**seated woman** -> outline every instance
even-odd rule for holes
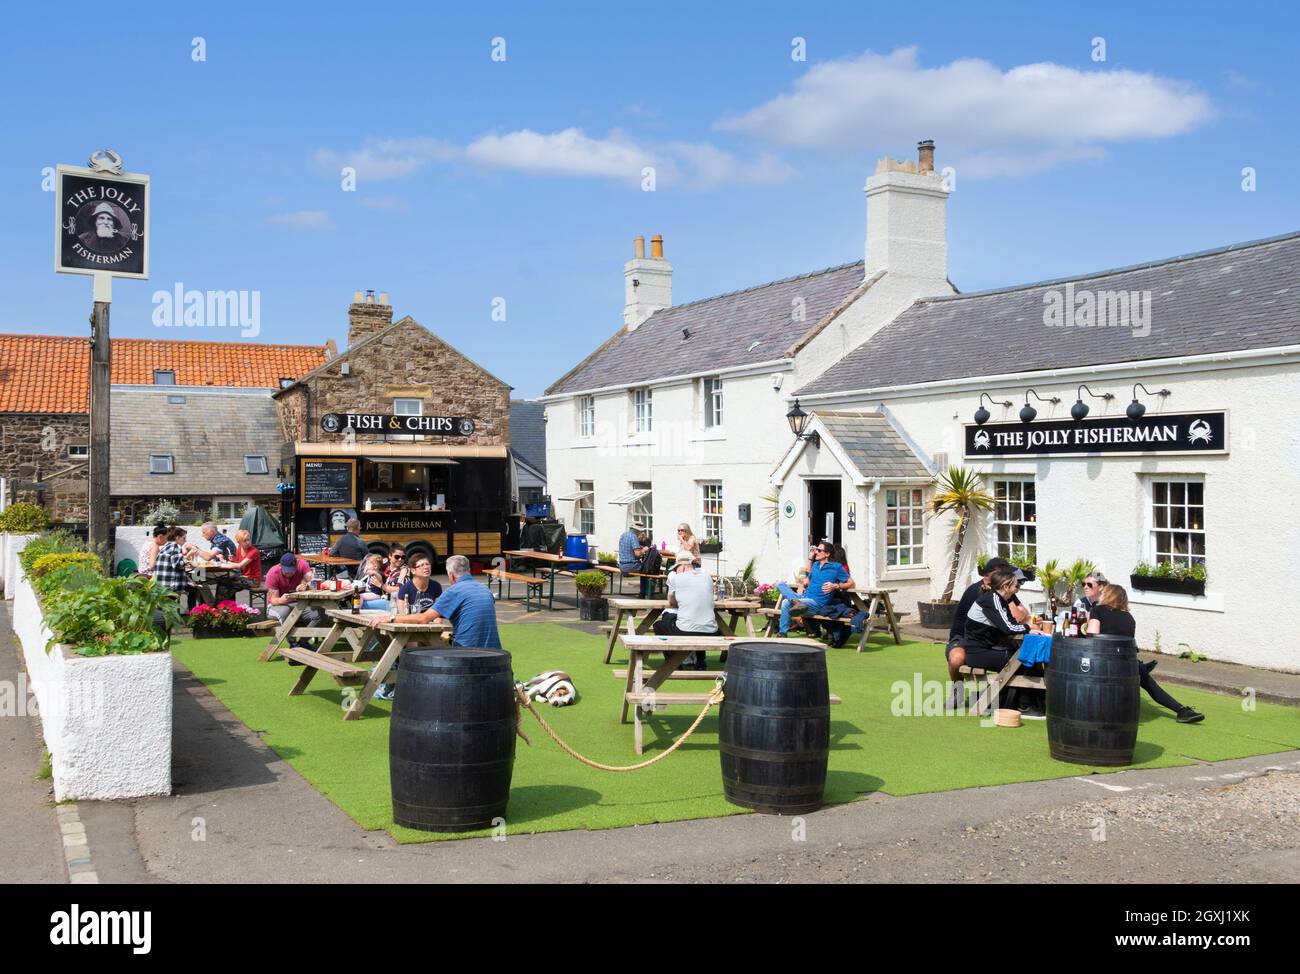
[[[646,576],[659,576],[663,570],[663,560],[661,552],[654,547],[649,532],[642,531],[638,536],[638,545],[639,559],[637,571]],[[658,583],[654,577],[644,577],[639,580],[639,597],[643,599],[650,599],[655,597],[655,588]]]
[[[1128,610],[1127,592],[1123,587],[1115,584],[1103,584],[1097,602],[1091,609],[1087,630],[1090,635],[1109,635],[1133,637],[1135,633],[1135,620]],[[1150,675],[1158,661],[1139,662],[1139,671],[1142,689],[1157,703],[1173,711],[1178,723],[1195,723],[1204,719],[1204,715],[1180,703],[1163,689]]]
[[[858,616],[865,617],[865,613],[857,611],[849,598],[841,593],[856,588],[847,559],[847,553],[842,545],[835,545],[831,558],[841,564],[849,578],[842,588],[837,590],[821,614],[838,619],[846,619],[850,621],[841,621],[825,624],[831,648],[841,648],[847,641],[852,631],[861,631],[861,626],[857,625]]]
[[[357,573],[356,585],[362,586],[362,608],[368,610],[388,610],[392,608],[392,603],[387,597],[381,556],[377,554],[370,554],[362,562]]]
[[[1028,623],[1018,621],[1012,613],[1011,604],[1019,585],[1014,569],[998,567],[982,580],[979,594],[971,605],[965,623],[965,663],[973,668],[994,672],[1000,671],[1009,661],[1018,648],[1014,636],[1032,632],[1045,632],[1040,628],[1034,628]],[[1022,716],[1028,719],[1045,719],[1045,714],[1039,706],[1031,703],[1020,711]],[[1033,672],[1022,666],[1017,672]]]

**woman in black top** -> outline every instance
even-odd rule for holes
[[[1135,620],[1128,610],[1127,592],[1121,585],[1106,584],[1101,587],[1098,603],[1091,609],[1086,633],[1129,637],[1135,636]],[[1181,723],[1195,723],[1204,719],[1204,715],[1180,703],[1164,690],[1149,674],[1158,661],[1153,660],[1149,662],[1138,662],[1142,689],[1157,703],[1175,712],[1177,721]]]
[[[988,574],[981,584],[980,592],[969,609],[965,623],[965,664],[973,668],[996,671],[1004,667],[1018,647],[1013,636],[1042,631],[1015,619],[1009,608],[1017,587],[1014,569],[998,568]]]

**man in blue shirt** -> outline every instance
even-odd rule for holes
[[[488,587],[473,580],[468,559],[461,555],[453,555],[446,560],[446,569],[450,582],[430,608],[425,611],[398,616],[391,621],[406,623],[426,623],[447,620],[453,627],[452,646],[502,649],[495,614],[495,602]],[[373,627],[391,620],[386,614],[372,619],[369,624]]]
[[[645,527],[639,522],[634,522],[618,539],[618,566],[623,573],[638,572],[640,568],[640,552],[641,546],[639,534]]]
[[[833,545],[823,540],[816,548],[806,591],[801,595],[784,582],[779,582],[776,587],[783,597],[778,631],[783,636],[788,634],[791,615],[818,615],[826,608],[835,592],[852,588],[853,584],[848,573],[840,563],[831,560]]]

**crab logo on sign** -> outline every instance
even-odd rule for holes
[[[984,430],[980,430],[975,433],[974,438],[974,444],[976,448],[988,450],[990,444],[990,436],[988,432]]]
[[[1212,444],[1212,431],[1210,425],[1203,419],[1198,418],[1191,423],[1188,428],[1188,439],[1189,443],[1203,443],[1207,445]]]
[[[322,419],[322,427],[326,432],[337,433],[342,426],[340,418],[337,414],[326,414]]]

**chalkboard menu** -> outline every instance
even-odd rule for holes
[[[301,507],[355,507],[354,490],[354,460],[332,461],[303,459],[301,474]]]
[[[302,555],[312,555],[324,553],[329,546],[329,537],[328,533],[298,532],[296,536],[297,554]],[[325,565],[312,565],[312,572],[315,578],[326,578]]]

